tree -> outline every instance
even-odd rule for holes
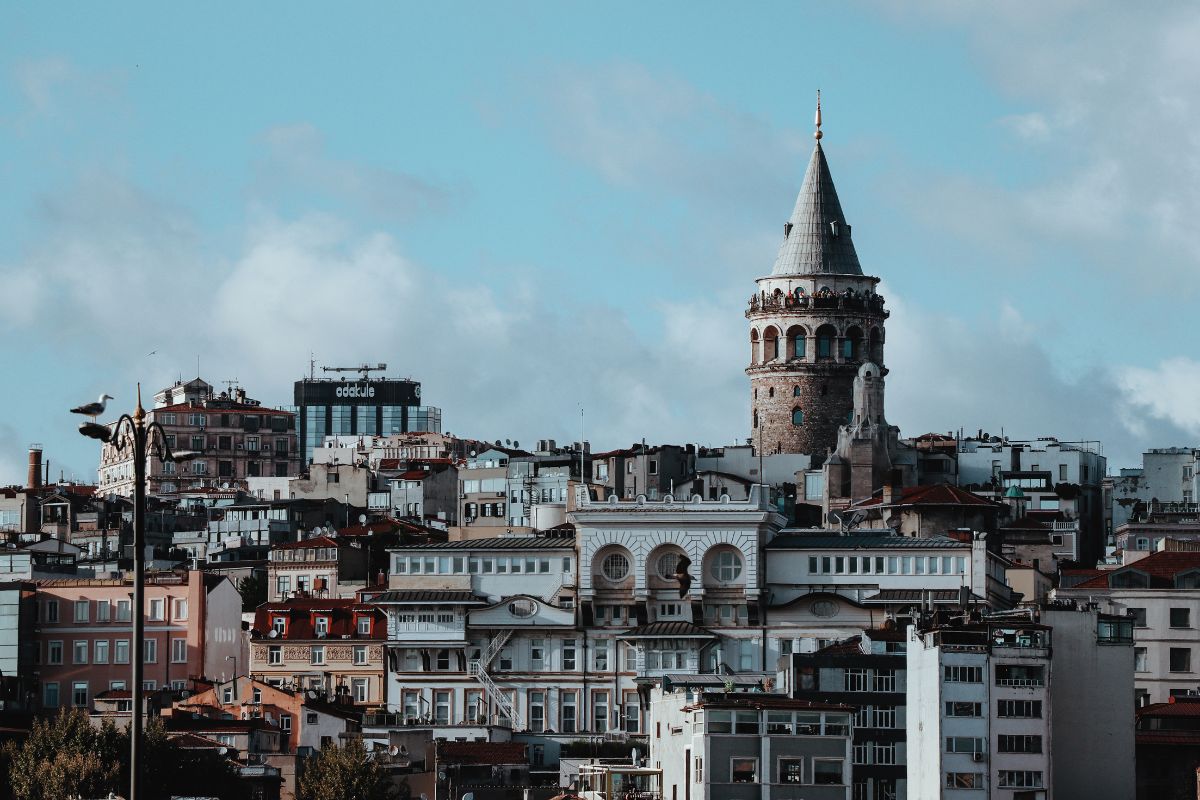
[[[109,721],[100,728],[94,727],[83,709],[62,710],[54,719],[35,721],[30,735],[21,746],[8,745],[9,780],[12,796],[17,800],[58,800],[71,796],[101,797],[118,790],[121,770],[121,736]]]
[[[240,580],[237,585],[238,590],[242,598],[242,611],[247,612],[254,611],[260,605],[266,602],[268,589],[267,582],[267,577],[263,572],[255,571]]]
[[[322,749],[317,755],[305,762],[298,784],[297,800],[393,800],[395,795],[389,775],[378,763],[368,759],[365,747],[359,739],[349,739],[343,747],[332,746]]]
[[[228,800],[242,797],[246,790],[239,782],[236,771],[230,761],[213,750],[185,750],[178,747],[171,741],[161,719],[154,717],[149,720],[143,733],[144,797],[148,800],[167,800],[171,797],[195,795],[198,786],[203,786],[203,795]],[[123,770],[123,779],[128,783],[128,768]]]

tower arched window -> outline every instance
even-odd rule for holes
[[[842,345],[842,355],[844,360],[849,361],[856,361],[861,358],[862,342],[863,334],[861,329],[856,326],[851,326],[846,332]]]
[[[774,387],[769,387],[768,392],[768,397],[773,399],[774,395]]]
[[[802,409],[797,407],[792,410],[792,422],[793,426],[802,426],[804,421],[804,413]]]
[[[789,358],[796,359],[804,359],[806,356],[806,334],[804,328],[797,326],[788,329],[787,336],[787,354]]]
[[[757,429],[759,426],[759,417],[758,410],[754,408],[753,415],[753,428]]]
[[[817,350],[816,355],[818,359],[829,359],[834,357],[834,344],[836,337],[836,330],[830,325],[824,325],[817,329]]]
[[[793,394],[794,397],[800,397],[801,395],[801,387],[798,385],[794,387]]]

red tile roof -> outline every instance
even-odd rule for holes
[[[1044,522],[1034,519],[1029,515],[1025,515],[1006,524],[1000,527],[1006,530],[1033,530],[1044,531],[1051,530],[1052,526]]]
[[[149,410],[154,414],[183,412],[208,414],[237,413],[256,415],[279,415],[294,416],[294,412],[255,405],[245,405],[230,401],[228,405],[217,407],[196,406],[189,403],[184,403],[154,408]]]
[[[528,764],[527,747],[524,743],[508,742],[448,742],[437,742],[436,757],[440,763],[510,765]]]
[[[1169,702],[1152,704],[1135,709],[1138,719],[1145,717],[1195,717],[1200,718],[1200,697],[1194,698],[1181,698],[1173,697]]]
[[[890,505],[901,506],[930,505],[965,505],[996,508],[998,503],[958,487],[943,483],[934,485],[910,487],[903,490],[899,498]],[[883,505],[883,496],[875,496],[855,504],[855,507],[862,507]]]
[[[259,638],[269,638],[273,617],[284,616],[287,620],[284,636],[276,637],[278,641],[304,641],[317,640],[314,620],[316,616],[329,616],[327,640],[341,640],[344,636],[350,639],[382,639],[386,637],[386,618],[383,611],[374,605],[361,603],[351,599],[338,599],[304,598],[280,602],[265,603],[256,608],[254,624],[251,629],[252,636]],[[371,636],[357,635],[356,618],[366,615],[374,619]]]
[[[1125,566],[1106,571],[1099,575],[1075,585],[1071,589],[1101,589],[1108,588],[1110,575],[1128,570],[1137,570],[1150,576],[1150,588],[1174,588],[1174,579],[1177,574],[1194,569],[1200,569],[1200,551],[1160,551]]]
[[[275,546],[271,549],[278,550],[306,549],[313,548],[346,547],[350,543],[338,541],[328,536],[323,535],[297,541],[282,543]]]

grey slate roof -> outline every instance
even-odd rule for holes
[[[636,627],[619,636],[620,639],[637,638],[682,638],[705,639],[717,638],[715,634],[705,629],[685,621],[659,621]]]
[[[797,534],[785,534],[776,537],[765,546],[769,549],[837,549],[846,550],[869,549],[969,549],[970,544],[947,537],[861,536],[853,535],[844,536]]]
[[[466,590],[394,590],[383,593],[372,599],[370,603],[381,604],[472,604],[487,605],[487,600]]]
[[[789,219],[791,228],[780,247],[772,272],[774,276],[813,274],[840,274],[859,275],[863,274],[851,237],[851,232],[841,208],[822,147],[819,140],[811,157],[795,207]]]
[[[501,536],[493,537],[428,543],[424,544],[404,545],[392,550],[443,550],[447,549],[468,550],[509,550],[532,549],[574,549],[575,543],[573,537]]]

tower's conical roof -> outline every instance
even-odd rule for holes
[[[816,142],[795,207],[789,219],[784,240],[778,252],[772,275],[779,276],[807,274],[840,274],[863,275],[852,240],[850,228],[844,216],[821,144],[820,111],[818,104]]]

